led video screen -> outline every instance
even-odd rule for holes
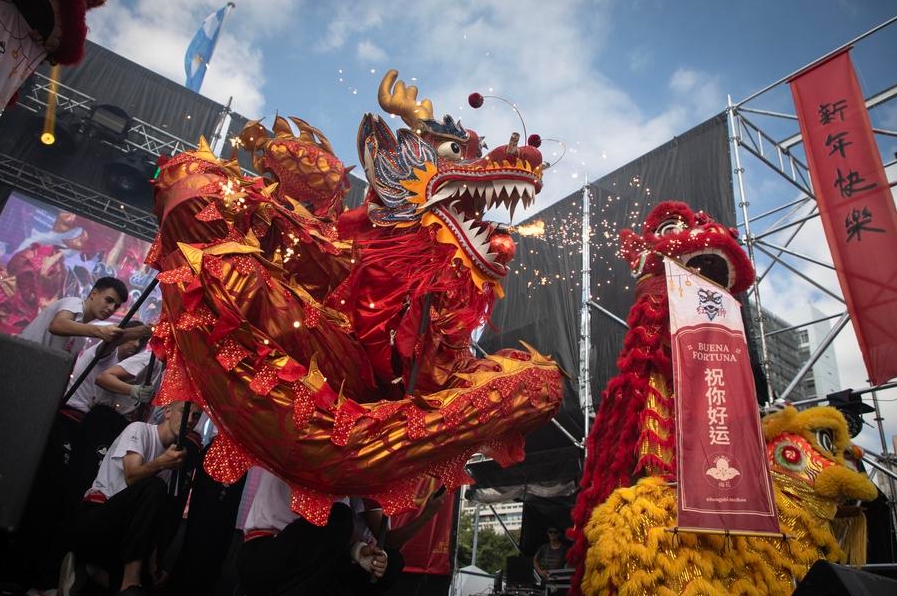
[[[118,277],[127,285],[130,294],[128,305],[133,304],[153,278],[155,272],[143,263],[150,245],[146,242],[86,218],[43,203],[39,200],[13,190],[0,213],[0,332],[16,335],[50,302],[63,297],[77,296],[86,297],[95,281],[102,276]],[[161,304],[159,291],[157,287],[143,303],[137,315],[143,322],[152,323],[157,320]],[[110,321],[115,322],[127,313],[127,306],[119,310]]]

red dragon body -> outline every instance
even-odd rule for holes
[[[554,416],[561,399],[560,371],[553,362],[529,348],[475,359],[470,350],[470,334],[487,319],[514,250],[509,235],[479,216],[488,206],[530,204],[541,187],[542,157],[534,147],[503,146],[481,157],[478,138],[447,116],[440,122],[432,118],[432,106],[389,72],[380,87],[380,105],[410,125],[395,135],[379,116],[366,115],[359,130],[358,149],[370,186],[364,206],[344,213],[341,200],[348,187],[347,172],[322,134],[302,120],[276,119],[271,137],[259,123],[250,123],[239,138],[263,178],[244,178],[235,162],[218,161],[205,147],[174,157],[163,166],[155,188],[160,232],[147,261],[159,270],[165,312],[151,345],[167,366],[159,403],[188,399],[205,406],[222,434],[205,462],[215,478],[235,481],[250,465],[261,464],[292,484],[294,509],[315,523],[324,523],[332,501],[346,494],[374,496],[389,514],[412,508],[415,489],[423,475],[437,478],[451,490],[467,480],[462,466],[473,452],[486,452],[504,464],[521,459],[524,433]]]

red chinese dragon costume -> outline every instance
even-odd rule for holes
[[[665,479],[675,479],[674,403],[668,303],[663,259],[665,255],[676,259],[734,293],[746,290],[754,280],[754,270],[747,256],[736,240],[737,232],[719,224],[703,212],[693,212],[685,203],[669,201],[659,204],[647,215],[641,236],[628,229],[622,230],[620,255],[628,262],[637,281],[635,301],[627,318],[628,329],[617,363],[619,374],[608,381],[587,445],[587,456],[579,494],[573,513],[574,528],[571,532],[574,542],[567,559],[577,571],[573,581],[573,592],[578,594],[587,544],[582,531],[594,509],[608,497],[614,489],[632,485],[639,476],[658,476]]]
[[[213,477],[230,483],[252,465],[264,465],[293,486],[293,509],[314,523],[325,523],[332,500],[348,493],[376,498],[389,514],[411,509],[419,480],[428,475],[452,489],[468,481],[463,466],[473,452],[484,452],[505,464],[521,460],[524,434],[553,417],[562,397],[559,367],[533,349],[507,350],[480,359],[471,355],[471,332],[486,322],[515,247],[505,230],[480,218],[489,206],[531,204],[541,188],[542,158],[537,148],[510,143],[482,156],[479,137],[448,116],[436,121],[429,100],[417,101],[417,88],[404,85],[391,70],[380,85],[379,104],[411,127],[394,134],[380,117],[367,114],[358,131],[358,150],[370,186],[363,206],[344,212],[341,201],[348,188],[348,173],[321,132],[299,119],[276,118],[272,137],[258,122],[249,123],[239,139],[264,177],[244,177],[236,162],[216,160],[206,145],[165,162],[156,183],[156,211],[161,229],[146,261],[158,269],[164,307],[151,346],[167,367],[158,403],[189,399],[205,407],[221,432],[205,462]]]

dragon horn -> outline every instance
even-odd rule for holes
[[[291,115],[290,120],[296,125],[300,132],[299,137],[300,140],[314,143],[329,153],[335,153],[329,141],[322,132],[305,121]]]
[[[272,129],[277,137],[284,136],[291,137],[293,136],[293,132],[288,120],[287,120],[281,116],[277,115],[273,124]]]
[[[415,85],[406,87],[403,81],[397,80],[398,70],[390,69],[384,76],[379,87],[378,98],[380,106],[388,113],[400,116],[407,125],[416,130],[420,128],[420,122],[433,119],[433,110],[432,103],[427,98],[417,102],[418,89]]]

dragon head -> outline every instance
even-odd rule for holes
[[[725,288],[733,294],[746,290],[754,280],[755,272],[746,254],[737,241],[737,230],[719,224],[703,211],[693,212],[684,202],[666,201],[657,205],[648,215],[642,227],[642,236],[629,229],[622,230],[620,234],[621,247],[620,254],[630,265],[634,276],[640,278],[648,274],[663,275],[663,256],[671,257]]]
[[[858,471],[854,463],[861,451],[851,444],[844,416],[835,408],[823,406],[799,411],[791,406],[763,418],[763,429],[767,446],[767,455],[771,473],[781,491],[791,500],[825,518],[832,519],[840,506],[849,500],[873,500],[877,494],[875,487],[866,475]]]
[[[506,264],[514,257],[514,244],[505,227],[483,219],[483,214],[490,208],[504,206],[513,214],[518,205],[531,206],[542,186],[542,154],[533,146],[517,146],[519,137],[515,132],[509,143],[482,155],[484,144],[475,132],[464,128],[450,116],[445,116],[441,122],[434,119],[430,100],[417,101],[417,88],[396,80],[398,72],[390,69],[385,75],[379,89],[379,103],[388,112],[402,117],[410,129],[400,129],[396,135],[380,117],[368,113],[363,119],[358,133],[358,152],[370,185],[368,196],[368,215],[375,225],[401,228],[418,225],[435,227],[437,241],[455,246],[457,258],[468,268],[479,288],[485,282],[500,280],[508,271]]]

